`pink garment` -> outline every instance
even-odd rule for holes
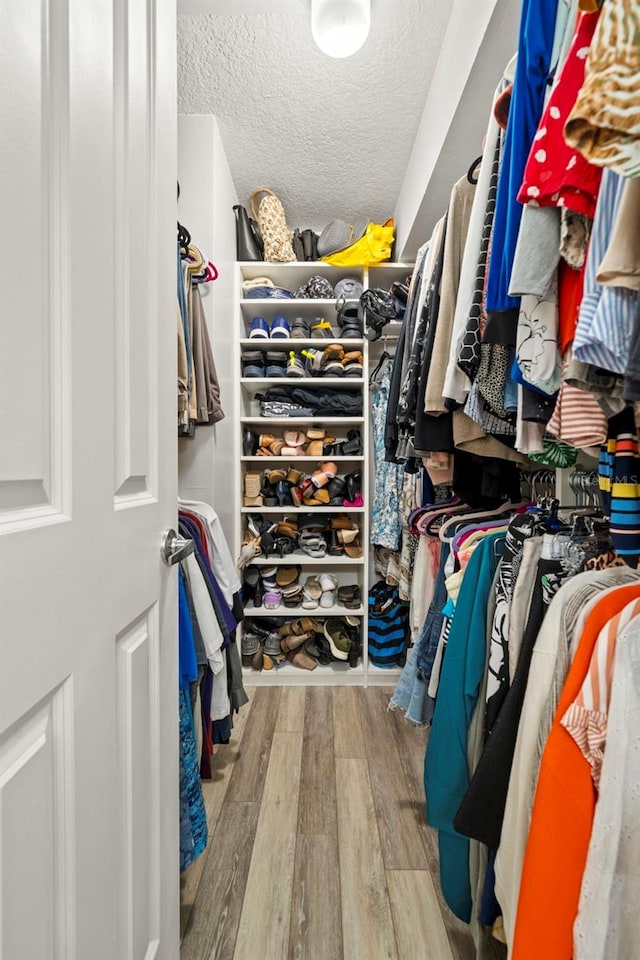
[[[586,59],[599,16],[598,12],[581,14],[572,44],[560,76],[551,94],[532,144],[518,198],[521,203],[533,203],[540,206],[565,207],[593,218],[602,172],[600,168],[591,164],[576,150],[566,143],[563,132],[565,123],[575,103],[584,79]]]

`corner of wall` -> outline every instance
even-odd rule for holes
[[[473,158],[480,152],[491,97],[504,67],[516,48],[520,6],[512,0],[455,0],[430,88],[394,212],[397,229],[396,247],[398,258],[412,260],[418,248],[427,238],[436,220],[446,207],[453,182],[466,171]]]
[[[239,202],[216,118],[210,115],[181,115],[178,119],[178,173],[181,191],[177,217],[190,231],[194,242],[217,267],[218,279],[202,287],[202,300],[213,350],[225,418],[215,425],[197,427],[195,438],[179,440],[179,490],[182,497],[207,501],[216,509],[228,540],[232,542],[234,521],[233,460],[234,438],[238,413],[234,408],[234,379],[238,374],[233,365],[233,308],[236,249],[233,205]]]

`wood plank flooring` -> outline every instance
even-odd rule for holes
[[[442,900],[438,881],[437,836],[424,822],[423,766],[426,733],[386,707],[391,691],[385,688],[263,687],[248,691],[251,699],[236,722],[231,744],[222,746],[214,759],[212,781],[203,785],[211,838],[206,852],[181,878],[181,960],[474,960],[476,954],[468,928],[453,917]],[[496,960],[507,955],[497,943],[489,951]]]

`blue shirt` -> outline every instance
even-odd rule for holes
[[[625,180],[609,169],[605,169],[598,197],[585,271],[584,290],[573,345],[573,356],[579,361],[620,374],[624,374],[629,355],[635,308],[638,297],[637,291],[621,287],[602,286],[596,282],[596,275],[609,243]]]

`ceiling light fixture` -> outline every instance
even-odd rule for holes
[[[371,16],[370,7],[370,0],[311,0],[311,25],[313,39],[322,52],[333,58],[347,58],[356,53],[364,44],[369,33]]]

